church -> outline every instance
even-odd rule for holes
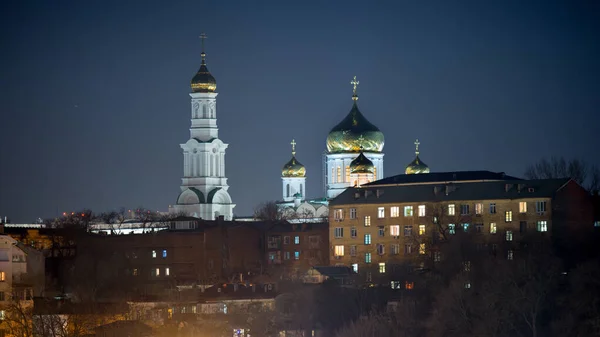
[[[384,144],[384,134],[361,113],[358,106],[357,88],[359,83],[355,75],[351,83],[353,90],[352,105],[348,114],[336,125],[330,131],[326,139],[326,149],[323,155],[323,172],[324,194],[322,198],[306,199],[306,169],[296,157],[296,142],[292,140],[292,158],[282,167],[282,197],[277,204],[290,221],[322,221],[329,216],[328,201],[336,197],[349,187],[357,187],[384,178],[383,152]],[[201,66],[191,81],[190,137],[184,144],[180,144],[183,154],[183,174],[176,204],[169,207],[169,213],[177,213],[204,219],[215,219],[221,217],[225,220],[233,220],[233,210],[235,206],[229,194],[225,168],[225,156],[228,144],[219,139],[218,133],[216,99],[218,94],[216,80],[207,67],[204,46],[206,35],[202,34]],[[416,157],[406,168],[406,174],[429,173],[429,168],[420,160],[417,141]]]
[[[329,214],[328,201],[336,197],[349,187],[357,187],[384,178],[383,154],[384,140],[384,135],[377,127],[368,121],[358,108],[358,100],[357,89],[359,82],[355,76],[350,83],[353,87],[352,104],[350,111],[329,133],[326,140],[326,150],[323,156],[323,178],[325,197],[320,199],[305,199],[306,193],[306,168],[297,159],[295,150],[296,142],[292,139],[292,158],[282,167],[282,199],[278,204],[284,211],[286,217],[295,221],[318,221]],[[429,167],[420,160],[418,148],[420,143],[416,140],[416,158],[406,166],[405,174],[429,173]]]

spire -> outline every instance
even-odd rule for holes
[[[419,147],[420,143],[417,138],[416,141],[414,143],[416,147],[415,154],[418,156],[420,152],[419,151],[418,147]]]
[[[202,65],[205,65],[205,57],[206,55],[204,49],[204,42],[207,37],[207,35],[203,32],[202,32],[199,37],[202,41],[202,50],[201,54],[202,60]]]
[[[349,83],[353,85],[353,93],[352,100],[357,101],[358,99],[358,97],[356,93],[358,84],[359,84],[359,80],[358,82],[356,76],[354,76],[353,80]]]
[[[293,138],[291,143],[290,143],[292,146],[292,154],[295,158],[295,153],[296,153],[295,149],[296,143],[294,139]]]

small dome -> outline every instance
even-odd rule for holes
[[[375,167],[374,166],[373,162],[366,157],[363,153],[362,150],[359,155],[351,162],[350,167],[350,172],[351,174],[356,173],[365,173],[374,174]]]
[[[412,162],[407,165],[405,172],[405,174],[413,174],[430,173],[430,170],[428,166],[420,160],[419,155],[419,148],[420,142],[419,144],[418,138],[414,143],[416,147],[415,153],[416,157],[415,158]]]
[[[295,155],[293,155],[290,161],[284,165],[284,166],[282,170],[282,177],[305,177],[306,173],[306,169],[305,168],[295,157]]]
[[[214,77],[210,73],[207,68],[205,60],[206,53],[202,52],[202,62],[200,68],[196,74],[191,81],[191,88],[193,92],[200,92],[204,93],[211,92],[216,92],[216,81]]]
[[[407,166],[405,172],[405,174],[413,174],[430,173],[430,170],[428,166],[420,160],[419,156],[417,155],[415,159],[409,164]]]

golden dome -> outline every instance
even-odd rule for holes
[[[284,166],[282,170],[282,177],[305,177],[306,171],[305,167],[294,157],[296,156],[292,156],[291,160],[287,163]]]
[[[417,139],[414,144],[416,145],[416,150],[415,152],[416,156],[414,160],[406,166],[405,174],[413,174],[430,173],[430,170],[428,166],[420,160],[419,155],[418,147],[420,143]]]
[[[374,174],[375,167],[374,166],[373,162],[370,160],[365,156],[364,155],[362,151],[361,151],[359,155],[351,162],[350,167],[350,172],[351,174],[356,173],[367,173]]]
[[[362,115],[357,106],[357,98],[355,95],[353,99],[355,98],[352,109],[349,113],[339,124],[332,128],[327,138],[327,152],[334,153],[360,152],[362,144],[363,150],[367,152],[382,152],[384,145],[384,135],[376,126],[372,124]],[[362,142],[360,139],[362,135]]]
[[[296,159],[295,154],[296,153],[295,149],[296,143],[294,138],[291,143],[292,147],[292,157],[290,161],[283,166],[282,173],[282,177],[305,177],[306,171],[305,167]]]
[[[214,77],[210,73],[207,68],[205,60],[205,55],[206,55],[203,51],[201,55],[202,57],[202,62],[200,68],[196,74],[191,81],[191,88],[193,92],[204,92],[202,93],[211,92],[216,92],[216,81]]]

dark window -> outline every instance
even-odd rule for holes
[[[527,222],[525,221],[520,221],[520,233],[525,233],[527,230]]]

